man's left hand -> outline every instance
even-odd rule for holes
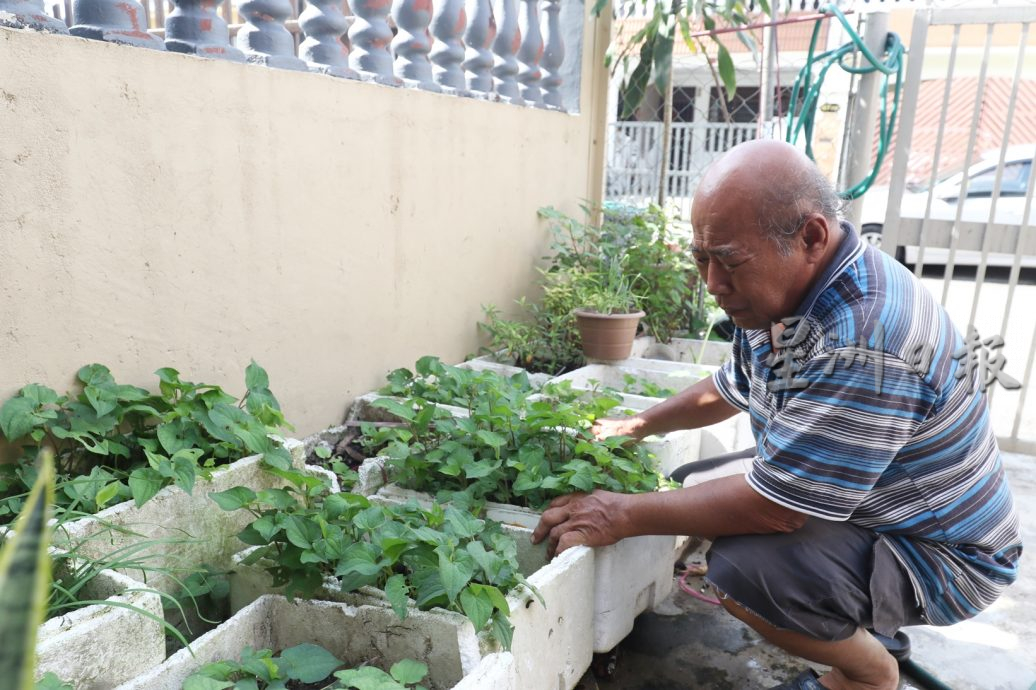
[[[532,543],[537,544],[547,538],[547,555],[551,558],[573,546],[582,545],[594,547],[613,544],[626,536],[624,528],[626,502],[630,496],[596,489],[592,494],[579,493],[571,494],[554,499],[541,517],[540,521],[532,536]]]

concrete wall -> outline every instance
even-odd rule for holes
[[[481,303],[505,306],[532,288],[535,261],[547,248],[547,226],[536,218],[537,208],[552,204],[576,213],[580,199],[599,198],[601,157],[594,96],[607,33],[586,20],[580,115],[570,115],[153,51],[0,28],[0,366],[0,402],[31,381],[68,391],[77,368],[92,361],[109,365],[118,381],[156,388],[155,368],[174,366],[189,380],[218,383],[241,395],[244,368],[252,357],[269,370],[272,388],[301,436],[340,421],[350,399],[379,385],[385,372],[431,352],[453,361],[477,350]]]

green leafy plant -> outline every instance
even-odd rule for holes
[[[0,547],[0,676],[14,688],[27,690],[32,688],[37,629],[44,616],[50,567],[48,548],[50,534],[47,526],[54,494],[54,469],[52,452],[48,449],[40,455],[39,480],[30,493],[16,522],[14,536]]]
[[[624,385],[623,392],[638,395],[657,398],[667,398],[675,395],[677,391],[671,388],[664,387],[649,380],[630,374],[624,374],[623,379]]]
[[[286,690],[298,684],[316,684],[327,690],[354,688],[361,690],[425,690],[417,685],[428,673],[427,665],[407,658],[393,665],[388,673],[372,666],[337,671],[344,663],[321,646],[306,643],[285,649],[275,656],[272,650],[256,650],[245,646],[238,661],[220,661],[207,663],[185,679],[182,690],[222,690],[229,688],[264,690]],[[336,680],[331,681],[332,673]]]
[[[417,359],[413,372],[405,368],[395,369],[387,375],[387,383],[377,390],[382,395],[419,398],[430,402],[467,407],[487,389],[508,386],[518,393],[533,393],[534,389],[526,371],[507,377],[490,370],[480,371],[443,364],[440,358],[429,355]]]
[[[695,331],[705,324],[711,298],[701,293],[696,267],[690,258],[687,238],[675,232],[670,218],[655,204],[643,209],[607,203],[599,214],[584,206],[584,219],[577,219],[552,208],[540,209],[540,215],[549,221],[553,238],[547,267],[541,270],[542,301],[518,300],[519,317],[506,319],[494,305],[484,306],[485,319],[479,326],[488,335],[490,352],[503,351],[505,357],[526,368],[556,375],[584,364],[573,310],[586,307],[605,314],[643,310],[642,327],[662,343],[677,335]],[[590,221],[599,215],[603,219],[599,224]]]
[[[477,400],[469,400],[468,417],[455,417],[422,398],[380,399],[373,403],[404,421],[404,427],[362,424],[363,441],[371,453],[386,456],[390,478],[405,488],[434,493],[440,501],[459,500],[470,505],[492,500],[541,510],[554,497],[576,491],[591,491],[597,487],[626,493],[653,491],[661,484],[651,455],[643,446],[628,443],[631,439],[622,436],[596,441],[590,430],[595,420],[609,414],[621,400],[605,394],[582,396],[567,383],[546,385],[540,395],[534,400],[506,388],[485,388]]]
[[[64,681],[52,672],[46,672],[41,678],[37,680],[33,686],[34,690],[76,690],[72,685]]]
[[[53,389],[37,384],[27,385],[0,407],[0,432],[8,442],[22,442],[22,453],[17,463],[0,465],[0,524],[18,512],[36,478],[34,462],[44,442],[55,448],[58,476],[55,510],[59,517],[94,513],[129,498],[141,506],[165,486],[175,484],[190,493],[198,478],[209,478],[212,468],[251,454],[261,454],[266,464],[287,468],[292,461],[285,447],[270,435],[288,426],[269,387],[268,373],[253,361],[245,371],[246,394],[239,400],[214,385],[184,381],[174,368],[158,369],[159,391],[156,395],[136,386],[118,384],[107,367],[96,363],[81,368],[77,375],[81,390],[76,394],[58,395]]]
[[[509,648],[513,629],[509,621],[510,609],[504,594],[519,586],[529,586],[518,569],[516,545],[497,523],[482,520],[457,507],[434,505],[426,511],[415,504],[380,506],[357,494],[329,493],[300,473],[284,473],[293,483],[288,488],[256,491],[241,486],[210,495],[223,510],[248,510],[255,518],[238,536],[244,543],[258,547],[245,558],[244,565],[259,564],[272,576],[274,586],[284,587],[286,596],[311,597],[328,577],[334,577],[343,593],[369,586],[382,590],[396,614],[405,619],[410,604],[422,609],[440,607],[464,613],[477,631],[489,626],[504,648]]]

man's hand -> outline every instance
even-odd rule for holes
[[[627,536],[625,527],[626,517],[625,508],[630,496],[596,489],[592,494],[579,493],[571,494],[554,499],[544,513],[532,536],[532,543],[537,544],[547,538],[547,555],[551,558],[573,546],[584,545],[593,547],[610,545]]]
[[[629,416],[618,418],[605,418],[597,420],[592,426],[591,432],[598,441],[615,436],[629,436],[639,440],[644,437],[643,428],[646,424],[640,416]]]

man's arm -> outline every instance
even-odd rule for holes
[[[600,420],[593,429],[596,436],[601,439],[617,435],[628,435],[640,439],[650,435],[711,425],[729,418],[741,411],[729,403],[718,392],[713,377],[709,376],[674,396],[632,417]]]
[[[690,535],[712,538],[725,535],[788,532],[800,528],[807,518],[805,514],[787,508],[765,498],[749,486],[743,475],[735,475],[676,490],[641,494],[624,494],[596,491],[591,494],[573,494],[555,499],[544,513],[533,535],[533,544],[548,539],[548,551],[551,556],[575,545],[606,546],[628,537],[651,534],[658,535]]]

